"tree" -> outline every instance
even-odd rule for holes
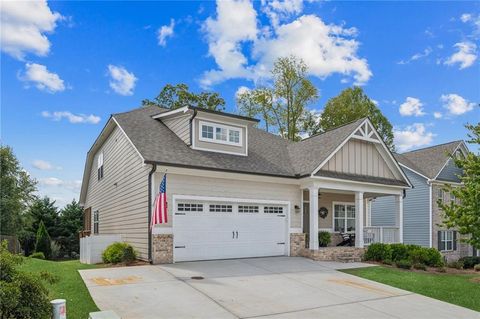
[[[22,220],[23,214],[30,201],[35,198],[34,193],[36,190],[36,181],[29,176],[27,172],[22,169],[11,148],[7,146],[0,146],[0,228],[0,234],[17,235],[22,228],[23,221]]]
[[[241,113],[252,117],[261,115],[267,132],[273,125],[282,137],[292,141],[300,138],[299,133],[303,131],[303,123],[309,112],[306,110],[306,106],[315,101],[318,97],[318,91],[307,77],[307,67],[303,60],[294,56],[280,58],[275,62],[272,70],[273,84],[272,88],[260,87],[240,94],[237,98],[237,104]]]
[[[50,259],[52,255],[51,240],[51,239],[45,226],[45,224],[41,220],[37,233],[35,247],[35,252],[42,252],[44,255],[46,259]]]
[[[218,93],[212,92],[202,92],[198,94],[191,92],[187,84],[182,83],[175,85],[168,84],[160,91],[159,95],[152,100],[145,99],[141,102],[143,106],[155,106],[172,109],[180,108],[186,106],[190,106],[202,108],[217,111],[223,111],[225,108],[225,101]]]
[[[26,216],[28,225],[27,229],[32,232],[36,233],[41,223],[44,224],[49,234],[54,238],[55,238],[59,235],[61,231],[59,223],[59,215],[57,207],[55,205],[55,201],[52,201],[49,197],[45,196],[46,197],[35,199],[29,208]]]
[[[363,117],[369,117],[381,137],[390,150],[394,151],[395,149],[393,142],[393,127],[386,117],[382,114],[379,108],[375,104],[363,91],[360,87],[346,88],[337,96],[328,101],[320,119],[319,128],[321,131],[325,131],[359,119]]]
[[[463,175],[459,177],[461,178],[462,186],[456,187],[449,185],[445,186],[445,191],[451,192],[457,200],[444,203],[439,200],[438,204],[444,215],[444,225],[450,228],[456,228],[463,235],[468,235],[461,240],[479,249],[480,249],[480,153],[469,152],[466,157],[451,154],[451,158],[459,168],[463,169]],[[475,125],[465,125],[471,131],[468,135],[469,139],[468,143],[473,144],[480,145],[480,122]]]
[[[78,232],[83,228],[82,219],[83,211],[79,204],[73,199],[72,202],[66,205],[61,211],[59,217],[59,226],[60,232],[59,236],[55,239],[60,246],[60,255],[63,256],[77,257],[75,255],[79,253],[79,239]]]

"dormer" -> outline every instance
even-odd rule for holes
[[[152,117],[155,119],[160,120],[182,140],[182,141],[193,149],[244,156],[248,156],[248,128],[255,124],[259,121],[258,120],[238,115],[194,107],[184,107],[164,112]]]

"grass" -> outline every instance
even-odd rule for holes
[[[472,278],[480,278],[480,276],[473,274],[457,274],[427,273],[408,271],[380,266],[364,268],[344,270],[344,272],[406,290],[450,303],[471,309],[476,311],[480,311],[480,282],[473,282]]]
[[[91,297],[78,271],[82,269],[89,269],[96,268],[99,266],[81,264],[78,260],[57,262],[30,258],[25,258],[25,262],[21,265],[21,269],[29,272],[38,273],[45,271],[49,272],[59,279],[59,280],[51,284],[46,282],[46,286],[49,291],[51,301],[58,298],[67,300],[67,314],[69,319],[83,319],[88,318],[88,314],[93,311],[99,311]]]

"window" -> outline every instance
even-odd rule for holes
[[[265,206],[264,209],[264,213],[275,214],[283,214],[283,207],[281,206]]]
[[[103,172],[104,157],[103,152],[100,152],[97,159],[97,177],[99,182],[103,177],[104,170]]]
[[[238,212],[241,213],[258,213],[259,211],[259,206],[241,205],[239,205],[238,208]]]
[[[217,143],[230,145],[241,146],[242,144],[241,132],[241,128],[233,127],[220,124],[203,122],[204,121],[200,121],[200,135],[199,139],[202,141],[213,142]]]
[[[94,234],[98,234],[99,232],[99,212],[97,209],[95,212],[94,210],[94,214],[93,218],[94,220],[93,222],[94,230]]]
[[[177,206],[177,210],[181,212],[203,212],[203,204],[189,203],[179,203]]]
[[[450,193],[450,200],[451,202],[455,202],[456,198],[454,194],[451,192]]]
[[[345,204],[336,203],[334,206],[334,232],[355,232],[355,205],[351,204]]]
[[[439,231],[439,250],[444,251],[452,251],[456,249],[455,244],[455,232],[450,230],[446,230],[448,231]]]
[[[232,205],[216,204],[212,204],[210,205],[209,206],[209,211],[212,212],[232,212]]]
[[[439,200],[442,200],[443,202],[444,198],[444,194],[443,189],[439,188],[438,191],[437,195]]]

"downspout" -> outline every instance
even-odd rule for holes
[[[151,220],[152,210],[152,177],[155,172],[157,168],[157,164],[152,164],[152,168],[149,173],[148,176],[148,217],[147,221],[148,237],[148,260],[151,264],[152,262],[152,236],[150,224]]]
[[[189,123],[190,135],[190,146],[194,145],[193,144],[193,130],[192,132],[193,121],[197,114],[197,110],[195,107],[193,110],[194,112],[191,118],[190,119]]]

